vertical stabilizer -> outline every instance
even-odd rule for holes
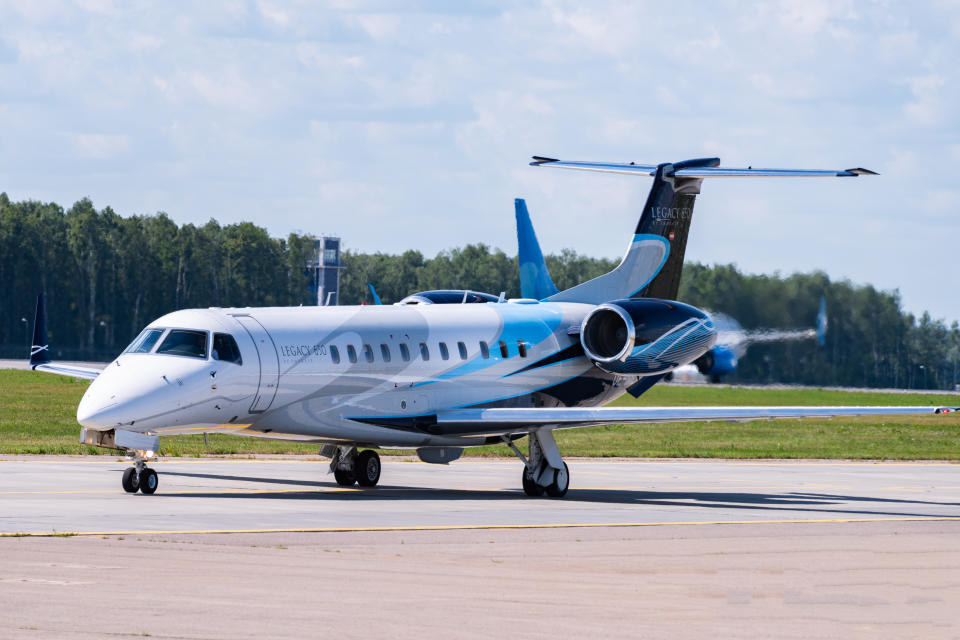
[[[640,289],[630,294],[630,297],[649,297],[673,300],[677,296],[695,200],[699,193],[703,177],[675,177],[675,171],[690,167],[717,167],[720,162],[719,158],[706,158],[685,161],[672,164],[662,164],[657,167],[652,186],[636,229],[634,238],[655,238],[667,244],[667,254],[661,267]]]
[[[522,297],[541,300],[558,293],[558,289],[555,285],[550,276],[524,200],[517,198],[515,202],[519,266]]]
[[[614,299],[634,297],[650,297],[674,300],[677,295],[695,199],[700,192],[702,177],[676,177],[675,171],[690,167],[714,167],[720,164],[717,157],[657,165],[653,174],[654,180],[627,252],[620,264],[609,273],[549,297],[551,301],[585,302],[597,304]]]

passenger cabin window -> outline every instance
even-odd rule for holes
[[[381,354],[384,362],[391,362],[391,355],[388,344],[380,344]]]
[[[458,349],[461,360],[466,360],[468,356],[467,348],[464,342],[461,341],[457,343],[458,345]]]
[[[399,346],[401,356],[403,361],[410,361],[410,354],[409,349],[406,343],[401,343]]]
[[[481,356],[485,359],[489,358],[489,349],[487,343],[484,341],[480,341],[479,345],[480,345]]]
[[[372,363],[374,360],[374,353],[372,347],[368,344],[364,344],[363,347],[364,355],[365,359],[368,363]]]
[[[128,347],[124,353],[149,353],[153,348],[162,335],[164,331],[163,329],[145,329]]]
[[[526,344],[521,340],[517,341],[519,355],[523,358],[527,357],[527,349]]]
[[[352,345],[348,345],[347,350],[348,358],[351,363],[357,363],[357,355],[355,347]]]
[[[330,353],[333,364],[339,364],[341,359],[338,348],[334,345],[330,345]]]
[[[449,352],[447,346],[444,342],[440,342],[439,347],[440,355],[442,360],[449,360]]]
[[[158,348],[156,353],[162,353],[172,355],[192,357],[205,359],[207,355],[207,342],[208,336],[207,332],[202,331],[173,329],[169,332]]]
[[[429,360],[430,356],[427,344],[422,342],[421,342],[419,346],[422,360],[427,361]]]
[[[242,364],[242,358],[237,343],[232,335],[220,333],[214,333],[212,350],[211,355],[214,360],[233,363],[240,365]]]
[[[506,342],[501,340],[499,343],[499,347],[502,358],[509,358],[509,353],[508,348]]]

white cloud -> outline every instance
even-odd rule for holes
[[[904,111],[908,118],[919,124],[926,125],[934,124],[939,120],[942,108],[940,97],[941,90],[946,82],[945,78],[938,74],[929,74],[922,76],[910,78],[908,81],[914,100],[904,105]]]
[[[131,148],[131,139],[125,135],[80,133],[71,133],[67,135],[73,143],[77,151],[82,157],[96,159],[105,159],[128,153]]]
[[[284,27],[289,25],[291,21],[290,15],[274,4],[260,1],[256,4],[261,15],[274,24]]]

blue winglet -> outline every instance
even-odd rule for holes
[[[376,292],[374,287],[372,283],[368,283],[368,286],[372,295],[375,305],[382,305],[382,302]]]
[[[519,258],[519,266],[522,297],[541,300],[559,292],[550,276],[524,200],[519,198],[515,202]]]

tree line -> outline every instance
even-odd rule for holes
[[[265,229],[248,222],[222,225],[213,219],[203,225],[177,225],[165,213],[122,217],[108,207],[99,210],[86,198],[65,209],[57,204],[32,201],[14,202],[0,194],[0,356],[24,358],[30,339],[36,293],[46,294],[49,335],[56,358],[111,359],[150,321],[175,309],[216,306],[287,306],[315,304],[306,263],[313,258],[313,238],[295,233],[273,239]],[[746,328],[805,328],[813,326],[821,295],[828,301],[829,330],[823,348],[814,341],[754,345],[742,360],[731,381],[952,389],[959,379],[960,327],[922,315],[919,319],[903,311],[898,293],[834,280],[820,272],[787,276],[743,274],[733,265],[686,264],[678,298],[693,305],[733,316]],[[514,297],[520,295],[517,257],[481,244],[446,250],[431,258],[413,249],[398,255],[345,251],[342,256],[340,302],[346,304],[372,303],[367,284],[372,282],[384,303],[394,302],[417,290],[466,288]],[[568,249],[545,259],[557,287],[564,289],[611,270],[616,260],[586,257]]]

